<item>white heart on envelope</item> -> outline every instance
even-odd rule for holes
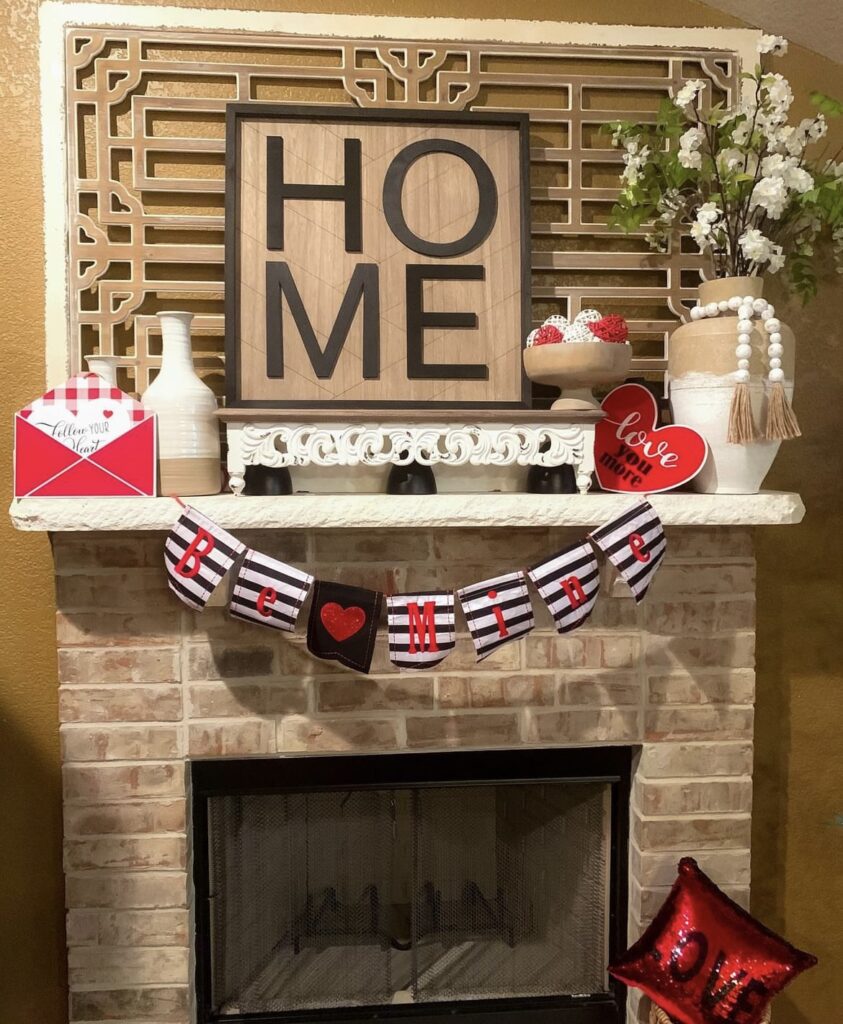
[[[90,455],[126,432],[133,426],[129,410],[114,401],[103,399],[86,401],[75,414],[67,406],[56,404],[33,409],[28,419],[29,423],[80,455]]]

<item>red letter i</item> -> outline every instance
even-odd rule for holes
[[[503,614],[499,606],[495,605],[492,609],[498,625],[499,631],[499,635],[502,637],[508,636],[508,632]],[[490,590],[487,595],[490,600],[495,600],[497,597],[497,591],[493,590]]]

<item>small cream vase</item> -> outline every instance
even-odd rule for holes
[[[116,356],[100,355],[92,355],[85,357],[89,372],[93,372],[99,376],[111,387],[117,387],[117,369],[120,362],[120,357]]]
[[[781,442],[760,440],[747,444],[730,444],[727,439],[730,406],[735,387],[736,354],[736,312],[729,311],[714,317],[689,322],[678,327],[670,337],[668,367],[670,382],[670,401],[674,423],[691,427],[703,435],[709,446],[709,455],[701,472],[692,482],[693,489],[704,493],[745,494],[757,493],[778,452]],[[755,325],[751,334],[750,382],[749,386],[753,418],[758,432],[762,439],[767,414],[769,387],[766,333]],[[699,289],[699,304],[717,303],[736,295],[760,298],[764,281],[758,277],[730,277],[704,282]],[[782,323],[784,387],[789,401],[794,393],[795,339],[791,329]]]
[[[157,414],[159,473],[159,490],[161,494],[185,496],[215,494],[219,492],[221,483],[219,426],[215,414],[217,402],[213,392],[196,374],[192,358],[190,326],[194,314],[186,312],[163,312],[158,314],[162,329],[163,345],[161,370],[141,398],[143,406]]]

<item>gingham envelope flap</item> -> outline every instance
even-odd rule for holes
[[[62,406],[72,413],[78,413],[81,403],[92,401],[108,401],[126,412],[129,419],[134,423],[139,422],[153,414],[137,401],[117,388],[109,387],[96,373],[81,373],[70,378],[63,384],[50,390],[19,411],[19,415],[26,419],[30,418],[33,412],[55,406]]]

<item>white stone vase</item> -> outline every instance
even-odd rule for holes
[[[85,357],[89,372],[95,373],[111,387],[117,387],[117,369],[121,360],[119,356],[99,355],[93,355]]]
[[[158,314],[162,329],[163,349],[160,371],[141,398],[142,404],[157,414],[159,473],[159,490],[163,495],[175,494],[181,496],[213,494],[219,493],[221,481],[219,424],[216,417],[217,401],[212,391],[197,375],[193,364],[190,331],[193,314],[186,312],[163,312]]]
[[[674,423],[693,427],[709,444],[709,454],[702,470],[692,482],[694,489],[703,493],[748,494],[758,492],[778,452],[781,442],[760,440],[747,444],[730,444],[727,440],[730,407],[735,387],[736,355],[736,312],[729,311],[714,317],[689,322],[676,329],[670,338],[668,365],[670,384],[670,401]],[[760,320],[755,319],[751,339],[750,378],[749,385],[753,417],[758,433],[762,438],[766,421],[769,392],[766,332],[761,329]],[[762,297],[763,281],[760,277],[729,277],[703,283],[698,291],[700,304],[719,302],[736,295]],[[795,339],[791,329],[782,323],[782,367],[785,373],[784,388],[789,401],[793,396],[795,356]]]

